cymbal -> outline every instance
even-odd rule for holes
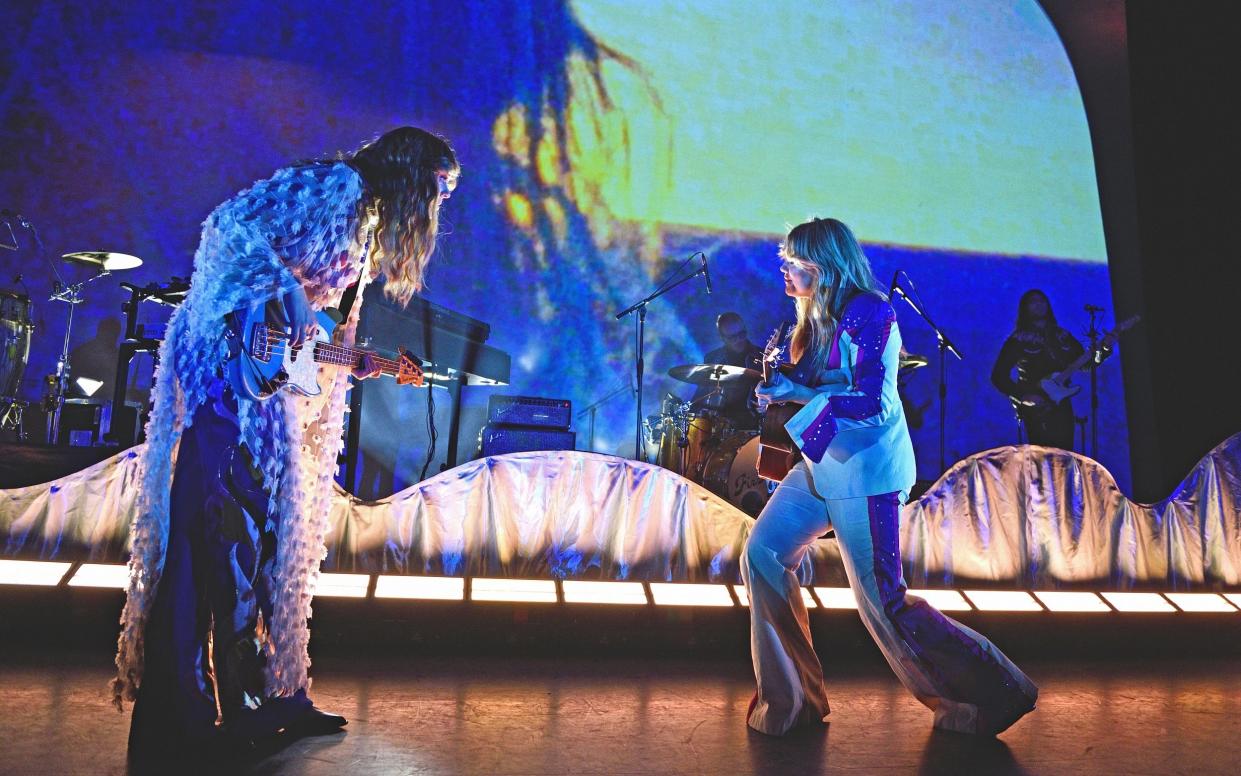
[[[755,370],[735,366],[719,364],[692,364],[677,366],[669,369],[667,374],[671,377],[684,382],[700,385],[731,384],[758,384],[762,379],[762,374]]]
[[[104,251],[84,251],[64,254],[61,259],[68,261],[91,266],[102,270],[111,271],[123,270],[137,267],[142,265],[142,259],[128,254]]]
[[[926,356],[902,351],[899,356],[899,371],[907,371],[926,366],[930,363]]]

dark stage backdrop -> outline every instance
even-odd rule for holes
[[[517,4],[471,0],[360,4],[226,1],[208,3],[10,3],[0,36],[0,206],[17,210],[36,226],[49,255],[103,248],[140,255],[143,267],[90,285],[73,338],[74,346],[107,348],[123,296],[116,281],[146,282],[188,275],[200,221],[219,201],[289,161],[333,154],[395,125],[416,123],[449,136],[464,163],[461,185],[444,210],[446,233],[429,275],[428,299],[492,324],[492,343],[514,357],[511,387],[467,390],[463,448],[476,433],[489,391],[570,398],[579,409],[630,383],[634,351],[632,324],[612,315],[657,286],[694,250],[710,255],[716,292],[708,297],[697,280],[653,303],[648,319],[646,405],[652,411],[666,392],[691,393],[662,373],[719,345],[712,321],[721,310],[739,310],[756,342],[793,311],[778,282],[776,248],[785,227],[811,215],[838,216],[857,229],[883,283],[900,267],[909,272],[925,305],[967,357],[949,364],[948,461],[1016,439],[1008,402],[988,384],[990,369],[1026,288],[1045,289],[1062,324],[1080,336],[1086,329],[1085,303],[1110,307],[1111,292],[1089,130],[1072,67],[1050,22],[1034,0],[920,0],[838,3],[657,2],[535,0]],[[64,330],[64,305],[46,302],[51,280],[28,230],[17,229],[18,250],[0,251],[0,288],[27,289],[37,303],[34,349],[21,392],[31,399],[54,364]],[[935,338],[903,305],[899,321],[909,350],[931,358],[906,387],[921,478],[939,473]],[[1099,460],[1130,488],[1125,404],[1118,358],[1102,368]],[[579,423],[579,448],[629,455],[632,451],[633,397],[623,392],[600,407],[593,443]],[[394,489],[416,479],[420,456],[401,453]],[[402,433],[375,426],[367,445],[400,449]],[[410,392],[402,412],[411,417],[424,400]]]

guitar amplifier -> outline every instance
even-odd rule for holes
[[[478,453],[480,457],[485,457],[517,452],[560,450],[571,450],[575,449],[576,433],[561,429],[488,423],[480,430]]]
[[[567,430],[571,424],[571,402],[566,400],[519,396],[491,395],[488,402],[488,424],[502,424]]]

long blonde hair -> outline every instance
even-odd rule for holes
[[[814,294],[808,298],[796,298],[797,323],[793,331],[790,356],[796,361],[808,352],[813,354],[811,365],[816,373],[825,367],[833,337],[844,307],[858,292],[878,292],[879,288],[870,265],[855,236],[847,225],[836,219],[816,217],[791,229],[780,248],[782,258],[801,262],[814,275]]]
[[[403,305],[407,303],[414,293],[422,289],[425,271],[435,247],[438,233],[440,198],[437,173],[443,171],[455,174],[460,170],[455,154],[445,139],[428,131],[414,127],[403,127],[389,131],[363,146],[346,159],[359,172],[370,194],[359,203],[361,221],[366,223],[366,210],[373,208],[378,217],[371,257],[385,277],[385,295]]]

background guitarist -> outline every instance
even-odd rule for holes
[[[1057,323],[1048,298],[1041,290],[1031,289],[1023,294],[1019,302],[1016,327],[1003,344],[992,371],[991,382],[1011,400],[1025,428],[1030,444],[1073,450],[1075,416],[1071,400],[1067,398],[1058,403],[1051,401],[1039,386],[1039,382],[1065,368],[1085,351],[1081,343]]]
[[[309,604],[322,557],[350,368],[322,378],[323,396],[312,400],[281,390],[265,400],[234,394],[221,369],[230,354],[226,316],[269,308],[272,323],[288,333],[280,347],[301,346],[316,328],[315,312],[339,305],[347,288],[382,274],[387,295],[403,304],[418,289],[435,246],[440,206],[455,186],[459,164],[445,140],[418,128],[406,127],[388,132],[341,159],[304,163],[279,170],[215,208],[204,223],[189,293],[172,318],[161,351],[140,477],[128,590],[117,659],[116,701],[136,700],[130,731],[130,757],[149,763],[234,750],[284,731],[290,735],[336,732],[345,718],[316,710],[307,696]],[[352,346],[359,304],[339,331],[340,345]],[[351,366],[355,377],[370,376],[377,371],[371,358]]]
[[[821,666],[814,651],[800,585],[809,570],[808,548],[829,529],[833,529],[860,615],[899,679],[918,700],[935,710],[935,727],[993,736],[1033,708],[1038,689],[986,639],[946,617],[920,599],[906,594],[898,544],[900,507],[915,479],[914,454],[896,387],[901,340],[894,309],[878,289],[869,263],[849,227],[835,219],[816,219],[792,228],[781,248],[784,291],[795,300],[797,315],[790,355],[799,364],[795,374],[815,375],[801,384],[779,373],[755,391],[761,404],[794,402],[805,405],[785,426],[804,457],[785,476],[757,520],[746,545],[741,564],[750,602],[752,657],[758,688],[746,718],[750,727],[778,736],[799,725],[818,725],[829,711]]]

